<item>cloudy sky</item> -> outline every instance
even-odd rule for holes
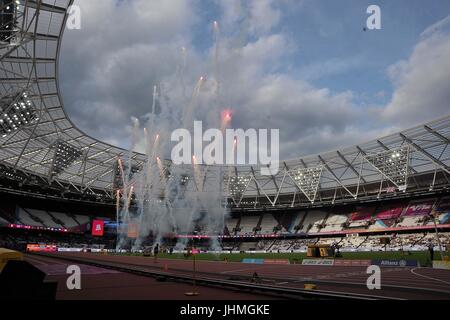
[[[130,146],[131,116],[142,118],[151,111],[153,86],[157,85],[164,89],[170,101],[171,92],[180,92],[180,67],[183,63],[182,47],[186,48],[184,79],[187,92],[191,92],[200,76],[220,79],[220,104],[233,112],[232,128],[280,128],[281,157],[286,159],[331,150],[365,141],[447,115],[450,111],[450,6],[448,0],[408,0],[388,1],[342,0],[338,1],[314,0],[77,0],[82,12],[82,30],[66,30],[62,46],[60,76],[65,108],[76,125],[91,136],[126,148]],[[371,3],[381,6],[382,30],[364,30],[368,16],[366,10]],[[215,54],[213,24],[216,19],[220,24],[219,69],[214,67]],[[187,107],[173,98],[180,107]]]

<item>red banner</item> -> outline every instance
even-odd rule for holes
[[[413,216],[428,215],[431,211],[433,207],[435,200],[428,200],[430,201],[420,202],[419,201],[410,203],[405,213],[404,212],[404,216]]]
[[[57,252],[57,246],[55,245],[51,245],[33,244],[28,244],[27,247],[27,252]]]
[[[92,235],[95,236],[103,236],[104,234],[104,221],[100,220],[94,220],[92,224]]]

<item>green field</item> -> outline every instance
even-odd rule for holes
[[[220,261],[228,260],[230,262],[240,262],[245,258],[268,259],[289,259],[291,263],[301,263],[306,257],[306,253],[264,253],[246,254],[242,253],[230,254],[220,254],[216,255],[214,254],[204,253],[195,256],[197,260]],[[356,252],[342,253],[342,257],[336,259],[359,259],[363,260],[382,259],[397,259],[418,260],[421,266],[431,266],[430,256],[426,250],[421,252],[363,252]],[[159,258],[174,259],[193,259],[191,258],[187,258],[182,254],[168,254],[164,253],[159,255]],[[435,252],[435,260],[440,258],[439,252]]]

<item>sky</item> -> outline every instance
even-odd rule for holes
[[[345,0],[334,1],[315,0],[76,0],[75,4],[81,8],[81,30],[65,30],[60,61],[60,83],[65,109],[76,126],[89,135],[120,147],[129,148],[133,117],[142,118],[151,111],[153,86],[164,88],[168,101],[181,101],[174,96],[180,92],[179,70],[183,60],[180,48],[186,48],[185,89],[191,93],[200,75],[220,80],[220,104],[233,112],[232,128],[280,129],[280,155],[282,159],[291,159],[361,143],[448,115],[450,110],[450,0],[407,0],[385,1]],[[369,5],[378,5],[381,10],[381,30],[364,30],[369,15],[366,11]],[[213,21],[218,21],[220,28],[217,72],[214,66],[215,51]]]

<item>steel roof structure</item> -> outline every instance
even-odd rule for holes
[[[13,1],[1,0],[0,10],[7,10],[1,7],[12,3],[16,6],[14,30],[0,26],[0,164],[12,179],[15,175],[39,177],[40,181],[59,185],[63,188],[78,192],[99,192],[110,198],[115,197],[114,182],[117,158],[127,158],[128,151],[102,142],[85,134],[74,125],[66,114],[58,82],[58,63],[61,44],[69,9],[74,0]],[[258,167],[246,166],[228,167],[224,169],[224,188],[230,204],[235,207],[290,206],[320,204],[348,199],[377,198],[398,193],[444,189],[450,186],[450,115],[438,120],[366,143],[336,151],[294,159],[280,163],[280,170],[275,176],[260,176]],[[146,160],[145,154],[133,153],[132,160],[136,167],[142,166]],[[217,170],[205,170],[203,188],[208,188],[209,174],[217,174]]]

